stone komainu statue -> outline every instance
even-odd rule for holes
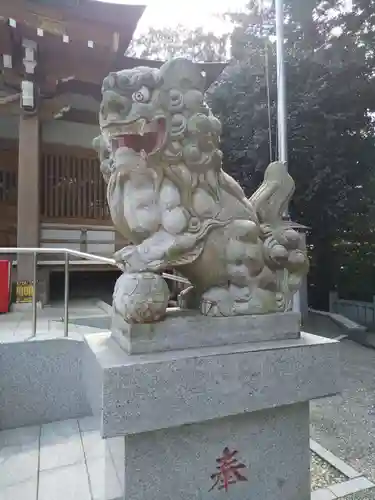
[[[114,309],[130,322],[153,322],[164,317],[168,301],[168,288],[159,272],[174,267],[193,284],[180,295],[181,307],[200,309],[202,314],[216,316],[255,314],[285,311],[309,268],[302,236],[281,218],[294,191],[294,182],[281,162],[270,163],[265,173],[264,182],[248,200],[239,184],[223,170],[220,143],[221,124],[204,102],[205,79],[198,66],[185,59],[173,59],[158,69],[140,67],[109,74],[103,82],[100,116],[101,136],[94,140],[100,157],[102,173],[107,184],[108,203],[115,228],[132,244],[115,253],[115,260],[124,273],[117,282],[114,294]]]

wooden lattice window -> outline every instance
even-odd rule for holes
[[[101,175],[98,161],[92,152],[79,149],[73,151],[67,148],[63,151],[46,150],[42,153],[41,164],[41,215],[46,219],[62,220],[67,219],[105,221],[109,220],[109,212],[106,199],[106,186]]]
[[[12,169],[8,169],[0,166],[0,202],[4,203],[8,203],[15,204],[17,201],[17,173]]]

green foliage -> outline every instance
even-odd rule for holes
[[[338,285],[340,294],[360,298],[375,295],[374,274],[375,238],[374,234],[375,152],[373,114],[375,110],[375,86],[373,69],[375,61],[375,0],[354,0],[353,12],[343,13],[341,0],[285,0],[286,21],[285,28],[286,73],[287,79],[289,169],[296,182],[296,192],[290,208],[292,218],[310,228],[308,236],[312,262],[309,280],[311,306],[323,308],[328,305],[328,292]],[[269,160],[268,121],[264,60],[265,51],[264,26],[274,26],[274,11],[262,18],[257,11],[257,1],[251,0],[246,11],[229,16],[233,24],[233,32],[230,41],[231,63],[209,95],[214,112],[221,118],[223,125],[222,145],[225,167],[242,185],[249,195],[258,186]],[[167,30],[153,30],[136,42],[132,52],[141,57],[162,58],[184,56],[195,60],[218,61],[228,57],[228,38],[205,33],[201,28],[190,32],[181,27]],[[274,44],[268,42],[273,160],[276,156],[276,101],[276,57]]]
[[[312,249],[312,269],[310,274],[311,296],[314,307],[326,307],[329,292],[339,280],[343,259],[339,255],[345,246],[339,244],[345,234],[346,239],[358,238],[358,234],[349,234],[361,220],[361,235],[368,233],[368,224],[373,192],[368,189],[375,162],[374,130],[370,112],[375,109],[375,87],[365,51],[356,41],[345,36],[332,37],[331,29],[347,18],[333,19],[331,26],[321,5],[318,10],[315,0],[304,2],[289,0],[287,4],[286,47],[286,72],[287,76],[289,169],[296,182],[297,189],[291,207],[292,218],[311,228],[308,239]],[[232,37],[233,55],[236,61],[216,88],[211,98],[213,108],[223,121],[223,149],[227,166],[249,194],[255,189],[269,161],[268,145],[266,91],[264,72],[264,41],[260,36],[260,20],[251,6],[248,15],[235,19],[237,25]],[[274,145],[276,142],[276,61],[273,44],[269,49],[271,82],[271,110]]]

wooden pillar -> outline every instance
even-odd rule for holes
[[[40,130],[38,115],[27,116],[21,114],[19,126],[19,147],[18,170],[18,199],[17,222],[17,243],[18,247],[39,247],[39,216],[40,212],[39,203],[39,174],[40,138],[39,134]],[[17,277],[18,281],[32,281],[33,277],[33,256],[18,255],[17,260],[18,260],[17,271]]]

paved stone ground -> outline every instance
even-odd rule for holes
[[[73,300],[69,301],[69,338],[81,339],[84,334],[95,333],[103,331],[103,327],[91,327],[74,323],[74,320],[78,318],[101,318],[106,317],[107,313],[103,306],[95,300],[84,299],[86,300]],[[12,312],[5,314],[0,314],[0,343],[25,341],[31,338],[32,312],[29,308],[23,311]],[[56,303],[53,305],[37,310],[37,331],[36,335],[38,339],[56,338],[64,336],[64,327],[62,319],[64,315],[64,308],[62,303]]]
[[[342,379],[343,391],[341,395],[316,401],[311,404],[311,437],[371,480],[375,482],[375,350],[358,345],[348,340],[340,342]],[[20,340],[25,330],[29,331],[30,319],[19,313],[2,316],[0,322],[1,333],[0,341]],[[41,333],[57,334],[55,330],[62,329],[62,325],[57,325],[56,318],[62,316],[62,309],[49,308],[40,313],[38,320],[46,331]],[[344,500],[375,500],[375,489],[364,492],[346,496]],[[103,315],[103,311],[93,304],[88,308],[85,301],[86,315]],[[75,304],[71,309],[71,318],[82,316],[82,304]],[[81,327],[72,324],[73,333],[77,333]],[[325,336],[334,336],[334,332],[327,332]],[[4,338],[10,335],[12,339]]]
[[[87,417],[77,420],[73,419],[59,422],[4,431],[0,432],[0,500],[100,500],[104,498],[104,471],[105,453],[104,442],[101,438],[98,429],[99,422],[93,417]],[[109,471],[112,475],[110,498],[119,498],[121,494],[120,484],[116,484],[117,480],[115,470]]]
[[[311,437],[371,480],[375,481],[375,350],[361,346],[349,340],[345,340],[340,342],[341,356],[342,384],[343,390],[341,395],[316,401],[311,404]],[[363,493],[346,496],[344,500],[375,500],[375,489]]]

